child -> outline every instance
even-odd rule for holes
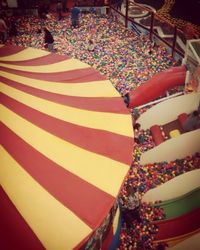
[[[122,218],[128,227],[130,227],[135,219],[137,222],[141,222],[140,214],[139,211],[140,201],[139,194],[136,188],[128,186],[126,192],[127,190],[127,197],[125,202],[124,202],[120,199],[119,201],[121,206],[122,212]]]
[[[62,18],[62,4],[61,0],[58,0],[57,5],[58,18],[59,22]]]
[[[135,123],[134,128],[134,139],[135,143],[139,144],[140,143],[139,136],[139,132],[141,125],[139,123]]]
[[[88,42],[88,50],[90,51],[94,51],[95,45],[94,47],[94,42],[90,39]]]
[[[44,40],[45,44],[47,44],[48,48],[48,49],[51,53],[53,51],[54,39],[50,31],[46,28],[44,28],[44,35],[45,33]]]
[[[80,10],[77,6],[77,4],[75,3],[73,8],[71,10],[71,23],[73,28],[76,28],[78,25],[79,20]]]

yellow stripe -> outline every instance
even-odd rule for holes
[[[51,73],[64,72],[72,70],[82,69],[89,68],[90,66],[76,59],[68,59],[70,60],[66,60],[59,62],[45,65],[37,66],[23,66],[10,64],[0,63],[0,67],[1,66],[11,69],[20,70],[28,72],[43,73]]]
[[[2,106],[0,110],[3,117],[3,123],[13,131],[20,137],[25,141],[44,155],[64,168],[97,187],[102,190],[116,197],[119,191],[121,184],[127,173],[129,166],[89,151],[85,150],[67,142],[41,129],[17,115],[13,112],[6,108]],[[97,139],[103,139],[102,137]]]
[[[59,104],[39,98],[15,89],[4,84],[0,84],[1,91],[5,94],[20,102],[37,110],[44,113],[62,120],[67,121],[71,123],[80,125],[85,127],[104,130],[123,135],[131,137],[133,134],[131,124],[131,116],[128,114],[118,114],[110,113],[98,112],[83,110]]]
[[[44,56],[50,54],[49,52],[42,50],[31,48],[28,48],[24,49],[24,50],[14,54],[8,56],[0,57],[0,60],[3,61],[20,61],[29,60]]]
[[[1,146],[0,154],[1,156],[0,177],[1,185],[25,220],[29,225],[40,240],[46,249],[71,249],[84,239],[92,230],[82,221],[68,209],[59,202],[44,189],[28,174],[21,167]]]
[[[43,80],[31,79],[26,77],[20,76],[2,71],[0,71],[0,75],[9,79],[28,86],[46,91],[53,93],[71,96],[84,97],[118,97],[120,96],[109,80],[97,81],[90,82],[86,83],[66,83],[45,81]]]
[[[119,219],[120,213],[119,208],[118,206],[116,213],[115,218],[114,216],[113,227],[113,234],[115,235],[116,232],[118,228]]]

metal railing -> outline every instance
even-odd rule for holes
[[[111,0],[109,4],[110,11],[120,17],[125,27],[130,27],[129,22],[140,31],[149,34],[149,38],[151,41],[158,40],[166,45],[171,51],[172,57],[176,53],[183,58],[187,40],[186,38],[186,34],[175,25],[171,23],[163,17],[159,15],[152,9],[136,3],[130,0],[126,0],[124,5],[122,3],[123,10],[117,9],[117,5]],[[141,13],[145,13],[144,17],[138,17],[131,14],[131,8],[137,8]]]

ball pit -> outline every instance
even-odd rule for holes
[[[170,67],[176,63],[167,52],[166,48],[157,45],[152,48],[150,41],[147,36],[142,36],[139,39],[132,31],[125,29],[121,24],[114,22],[112,18],[107,18],[103,15],[87,14],[82,14],[80,18],[80,27],[76,29],[71,29],[70,16],[64,18],[60,21],[57,21],[56,17],[51,14],[49,14],[47,19],[43,20],[36,17],[20,17],[16,18],[17,27],[19,34],[16,40],[11,38],[8,42],[11,42],[20,46],[29,46],[37,48],[44,49],[43,38],[43,34],[36,32],[46,26],[52,33],[55,39],[55,46],[57,53],[74,57],[92,66],[108,77],[117,90],[118,90],[122,96],[150,78],[155,74]],[[88,43],[91,38],[95,46],[93,51],[88,51]]]
[[[183,159],[178,159],[174,161],[170,162],[162,162],[160,163],[148,164],[142,167],[139,163],[140,156],[143,150],[147,150],[147,148],[143,149],[141,144],[138,148],[135,144],[134,154],[134,159],[128,175],[124,183],[120,196],[123,197],[124,202],[126,202],[127,195],[126,194],[127,186],[136,187],[139,192],[141,197],[150,189],[154,188],[159,185],[177,176],[194,169],[200,168],[200,153],[196,153],[196,154],[192,156],[188,156]],[[133,228],[127,228],[126,224],[123,225],[122,233],[120,239],[119,250],[124,249],[127,247],[128,250],[132,245],[133,249],[157,249],[153,244],[157,230],[156,226],[152,222],[156,220],[161,220],[165,218],[165,215],[163,211],[160,207],[152,207],[152,204],[142,203],[140,207],[140,212],[141,222],[134,221],[132,222]],[[166,245],[162,244],[163,249],[165,249]]]
[[[34,16],[24,17],[16,17],[16,23],[19,35],[16,37],[12,37],[6,42],[22,46],[44,49],[43,35],[40,31],[43,27],[47,27],[54,35],[56,53],[76,58],[90,65],[108,78],[119,92],[122,96],[134,89],[141,84],[151,78],[154,74],[167,69],[176,63],[166,50],[162,45],[157,45],[152,48],[147,36],[137,37],[132,31],[124,29],[121,24],[117,23],[111,18],[107,18],[103,15],[89,14],[81,14],[80,21],[80,27],[75,29],[71,29],[70,24],[70,17],[64,17],[60,22],[51,12],[46,20],[42,20]],[[137,137],[138,141],[134,144],[133,162],[120,194],[125,201],[127,197],[126,190],[127,186],[136,186],[141,196],[150,189],[155,187],[169,180],[178,175],[196,168],[200,167],[200,155],[189,156],[184,159],[178,159],[173,162],[166,162],[150,164],[143,166],[139,164],[141,154],[155,146],[153,142],[150,130],[140,130]],[[152,207],[151,204],[142,203],[139,211],[142,222],[132,221],[132,227],[127,227],[124,222],[122,229],[118,249],[156,249],[153,243],[157,229],[153,221],[163,219],[165,215],[159,207]],[[130,110],[135,120],[150,107],[146,107],[141,109],[134,108]],[[88,43],[91,38],[94,44],[94,50],[88,50]],[[10,21],[8,16],[7,23]]]

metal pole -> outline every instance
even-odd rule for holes
[[[126,8],[125,21],[125,26],[127,29],[128,23],[128,14],[129,4],[129,0],[126,0]]]
[[[110,15],[111,13],[111,0],[109,0],[107,6],[108,4],[108,8],[106,10],[106,14]]]
[[[137,107],[135,108],[140,109],[150,105],[156,104],[160,102],[162,102],[169,99],[179,96],[184,94],[184,92],[178,92],[178,93],[170,95],[166,97],[153,101]]]
[[[177,34],[177,28],[175,25],[174,30],[174,35],[172,49],[172,58],[174,55],[174,51],[176,46]]]
[[[150,33],[149,35],[151,36],[149,38],[151,42],[152,40],[153,31],[154,21],[154,12],[152,12],[151,15],[151,20]]]

